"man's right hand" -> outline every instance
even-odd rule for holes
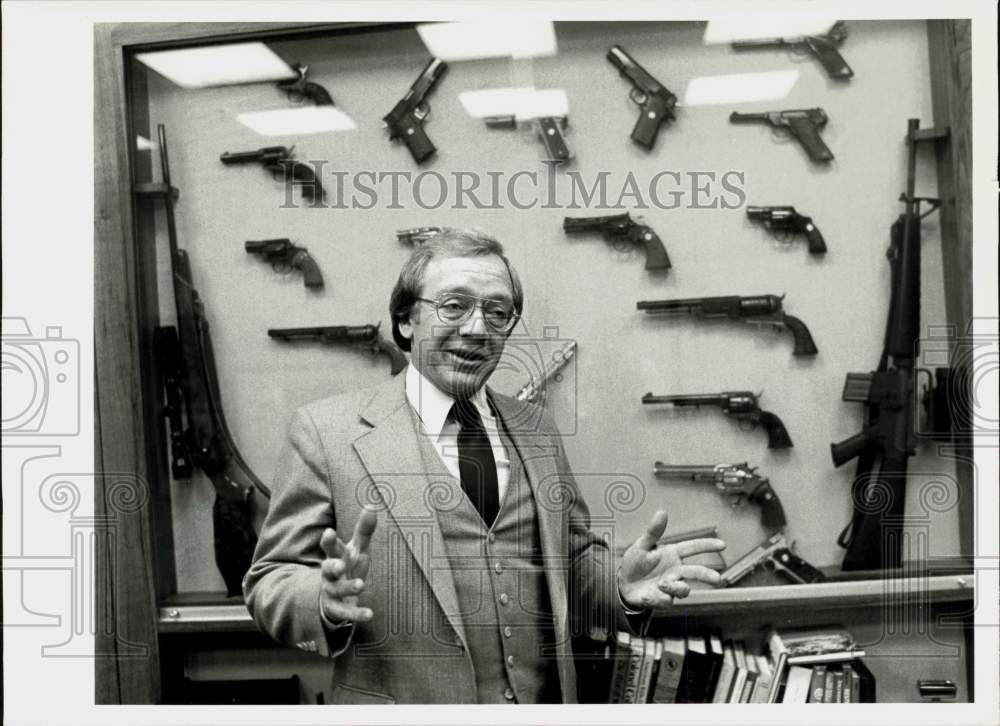
[[[322,534],[320,545],[326,556],[322,564],[322,584],[320,602],[321,612],[332,623],[365,622],[371,620],[373,613],[371,609],[359,606],[359,594],[363,591],[370,564],[368,548],[377,523],[377,516],[374,510],[363,509],[354,529],[351,540],[345,544],[333,529],[328,528]]]

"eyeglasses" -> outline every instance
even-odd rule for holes
[[[462,324],[471,317],[476,307],[480,307],[485,321],[489,327],[498,332],[509,332],[516,324],[518,317],[512,306],[505,302],[456,293],[448,293],[435,300],[419,297],[415,299],[434,305],[439,321],[451,325]]]

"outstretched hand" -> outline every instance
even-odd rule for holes
[[[715,538],[693,539],[674,544],[657,545],[667,526],[667,513],[659,509],[652,518],[645,532],[625,551],[618,575],[618,587],[625,605],[635,609],[661,609],[671,606],[675,599],[686,598],[690,592],[688,581],[699,581],[715,586],[722,585],[721,575],[706,566],[684,563],[683,559],[706,553],[722,551],[727,546],[723,540]]]
[[[370,561],[368,550],[372,535],[376,528],[377,518],[375,511],[365,508],[357,520],[350,542],[344,543],[333,529],[328,528],[322,534],[320,545],[325,555],[322,565],[322,586],[320,602],[323,614],[333,622],[369,621],[373,616],[372,609],[359,606],[359,595],[365,587]]]

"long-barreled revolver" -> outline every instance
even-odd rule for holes
[[[514,395],[517,400],[533,402],[538,400],[539,396],[543,393],[547,382],[557,376],[559,372],[568,364],[575,354],[577,345],[575,341],[568,341],[563,347],[553,353],[549,361],[544,365],[541,375],[537,377],[531,376],[530,380]]]
[[[432,237],[442,232],[444,228],[437,226],[428,226],[426,227],[420,227],[401,230],[397,230],[397,239],[399,242],[415,246],[415,245],[422,244]]]
[[[633,141],[648,150],[652,149],[661,126],[666,122],[674,120],[677,97],[664,86],[619,46],[615,45],[610,48],[606,57],[633,85],[629,95],[630,99],[640,107],[640,114],[630,136]]]
[[[645,269],[649,271],[664,272],[672,267],[671,261],[659,236],[647,225],[633,220],[628,212],[623,214],[580,218],[565,217],[563,227],[564,231],[569,234],[594,231],[599,231],[607,239],[613,242],[623,242],[633,245],[642,245],[646,255]]]
[[[314,288],[322,288],[324,284],[323,276],[318,266],[306,248],[295,245],[287,238],[261,240],[249,240],[245,242],[245,249],[247,253],[260,255],[266,261],[270,263],[275,271],[283,273],[293,269],[299,270],[303,274],[304,286]]]
[[[777,135],[791,135],[799,142],[813,162],[825,163],[833,159],[834,155],[821,138],[819,132],[828,123],[828,116],[822,108],[813,108],[809,109],[793,109],[755,113],[732,112],[729,119],[733,123],[768,123]]]
[[[776,533],[744,555],[720,574],[724,586],[731,586],[759,568],[765,568],[781,575],[793,584],[811,584],[825,581],[826,577],[823,573],[805,560],[792,553],[792,547],[787,541],[782,533]]]
[[[176,333],[163,328],[155,337],[162,347],[157,356],[166,369],[161,375],[168,386],[166,399],[172,449],[172,468],[175,477],[191,476],[192,466],[201,470],[211,481],[216,493],[213,510],[215,560],[230,596],[240,594],[242,579],[250,565],[257,538],[252,525],[254,489],[267,498],[271,493],[245,462],[229,430],[223,411],[213,350],[204,304],[195,288],[188,254],[178,243],[174,213],[175,190],[171,186],[165,127],[160,123],[158,133],[163,191],[159,194],[165,206],[174,295],[177,314]]]
[[[386,355],[390,360],[392,376],[406,368],[407,359],[401,350],[392,342],[385,339],[380,332],[380,325],[365,324],[356,326],[331,326],[271,329],[266,332],[273,339],[281,341],[318,341],[325,344],[347,344],[366,350],[374,355],[381,354]]]
[[[298,103],[308,99],[318,106],[324,105],[333,106],[334,104],[331,96],[323,86],[307,79],[308,65],[295,64],[291,67],[298,74],[297,78],[279,82],[278,86],[284,91],[293,102]]]
[[[783,529],[787,523],[784,510],[768,479],[756,473],[757,469],[749,467],[747,463],[704,465],[674,465],[654,462],[654,475],[661,478],[714,484],[721,494],[730,498],[735,506],[741,506],[749,502],[761,507],[761,520],[764,527],[772,532]]]
[[[783,296],[768,294],[748,297],[728,296],[649,301],[639,301],[636,308],[655,315],[689,315],[699,319],[726,319],[787,330],[792,333],[794,341],[793,356],[815,355],[818,351],[807,326],[799,319],[783,312]]]
[[[436,148],[423,129],[423,123],[430,112],[430,105],[425,99],[447,68],[447,63],[436,58],[432,58],[404,96],[383,119],[388,130],[390,140],[402,139],[406,145],[417,164],[422,163],[436,153]]]
[[[826,33],[792,38],[782,38],[760,39],[732,42],[732,48],[736,50],[748,50],[778,48],[784,48],[799,52],[809,53],[818,59],[826,71],[829,77],[838,80],[849,80],[854,73],[837,50],[849,36],[843,21],[837,21]]]
[[[547,157],[546,161],[556,164],[562,164],[571,160],[574,155],[565,138],[564,131],[568,125],[568,116],[551,116],[524,118],[511,114],[485,117],[484,122],[487,128],[494,129],[514,129],[521,125],[526,126],[535,132],[544,145]]]
[[[225,152],[219,157],[222,163],[228,165],[255,163],[259,164],[276,178],[281,178],[285,184],[299,186],[304,196],[311,201],[323,201],[325,191],[313,167],[295,159],[292,154],[294,147],[270,146],[253,151],[237,152]]]
[[[785,235],[800,234],[806,235],[809,253],[815,255],[821,255],[827,252],[825,241],[819,229],[814,223],[811,217],[798,213],[793,206],[748,206],[746,211],[749,218],[755,221],[762,222],[766,228],[776,233]]]
[[[676,395],[655,395],[648,393],[642,397],[642,404],[668,404],[678,407],[691,407],[712,406],[720,408],[725,413],[737,419],[741,428],[746,424],[751,430],[763,425],[768,437],[768,447],[773,449],[793,447],[792,441],[781,419],[773,413],[760,408],[757,395],[749,391],[728,391],[714,394]]]

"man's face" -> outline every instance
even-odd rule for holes
[[[400,323],[399,328],[403,336],[411,339],[411,359],[417,370],[443,392],[455,398],[463,398],[471,395],[484,385],[499,361],[508,333],[495,330],[484,320],[482,308],[477,306],[468,319],[460,323],[441,322],[432,303],[417,301],[412,308],[408,321]],[[432,259],[426,267],[420,297],[436,301],[449,292],[502,302],[512,308],[513,298],[509,274],[505,263],[496,255],[472,257],[445,257]]]

